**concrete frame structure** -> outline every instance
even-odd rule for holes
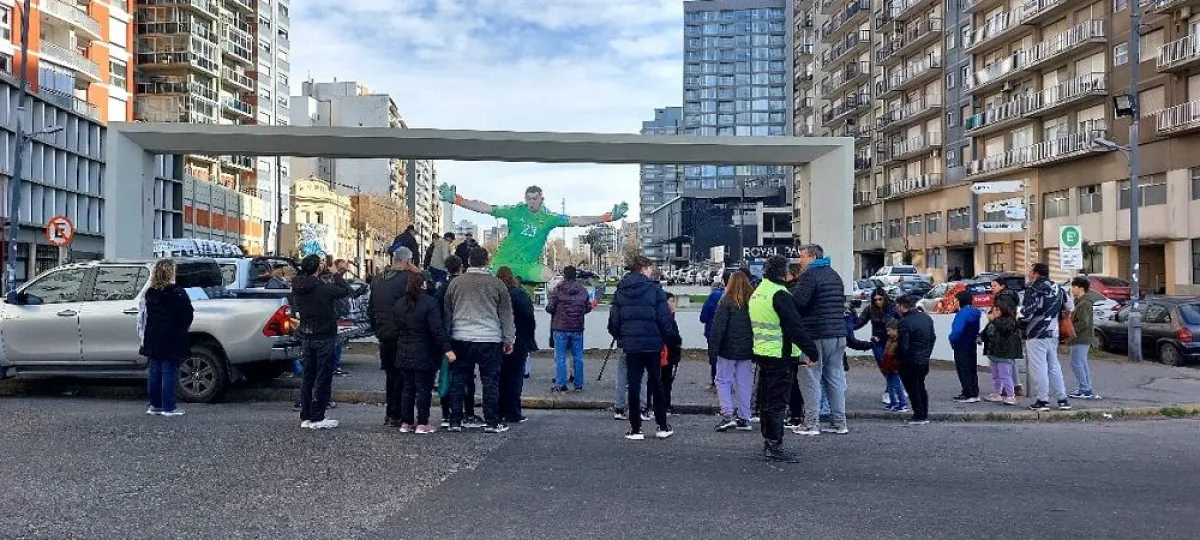
[[[846,138],[651,136],[632,134],[513,132],[419,129],[303,127],[291,126],[155,124],[151,123],[112,123],[109,127],[104,185],[107,210],[104,215],[106,235],[105,250],[106,258],[131,258],[149,255],[153,238],[145,223],[154,210],[155,155],[170,154],[237,155],[336,158],[392,158],[473,161],[623,164],[657,163],[676,164],[752,164],[797,166],[805,170],[796,186],[805,201],[821,201],[808,207],[809,217],[796,222],[792,232],[798,243],[821,242],[833,259],[833,267],[844,276],[853,276],[853,235],[852,206],[854,139]]]

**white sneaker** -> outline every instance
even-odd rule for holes
[[[162,410],[158,408],[154,407],[149,407],[146,412],[147,415],[160,415],[162,414]]]
[[[303,428],[307,429],[311,427],[312,422],[308,420],[305,420],[301,422],[300,427]]]
[[[315,430],[326,429],[330,429],[337,428],[339,424],[338,420],[326,419],[321,421],[311,422],[307,428]]]
[[[811,436],[819,436],[822,431],[815,426],[801,426],[801,427],[793,429],[793,433],[798,435]]]
[[[163,411],[159,413],[161,416],[168,417],[182,416],[187,412],[179,408],[169,411]]]
[[[891,402],[889,395],[886,391],[882,397],[882,403],[886,404],[890,404]]]
[[[971,397],[962,401],[962,403],[980,403],[981,399],[978,397]]]
[[[674,433],[673,429],[669,426],[661,426],[656,429],[655,437],[659,439],[665,439],[671,437]]]
[[[823,429],[819,430],[823,433],[844,434],[848,434],[849,430],[847,426],[841,426],[836,428],[832,427],[821,428]]]

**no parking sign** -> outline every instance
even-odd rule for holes
[[[46,236],[50,245],[57,247],[64,247],[70,244],[75,233],[75,228],[73,222],[66,216],[53,216],[47,223],[46,228]]]

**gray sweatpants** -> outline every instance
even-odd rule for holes
[[[1063,400],[1067,398],[1061,365],[1058,359],[1057,351],[1058,339],[1054,338],[1026,339],[1026,356],[1028,360],[1028,369],[1031,379],[1032,389],[1027,389],[1027,395],[1035,396],[1038,401],[1048,402],[1051,395],[1057,400]]]

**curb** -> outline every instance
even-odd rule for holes
[[[930,420],[953,422],[1002,422],[1108,421],[1147,419],[1152,418],[1186,418],[1200,415],[1200,403],[1182,403],[1170,405],[1141,407],[1095,409],[1047,412],[1042,413],[1024,410],[1014,410],[1010,412],[981,412],[964,413],[952,412],[930,413]],[[611,410],[613,402],[598,400],[562,400],[538,396],[522,397],[522,407],[537,410]],[[79,385],[57,394],[73,397],[132,399],[143,399],[146,391],[135,386]],[[231,401],[258,401],[291,402],[294,389],[278,388],[233,388],[228,395]],[[335,390],[331,398],[338,403],[379,404],[386,402],[386,394],[381,391]],[[0,382],[0,396],[14,397],[47,392],[48,385],[38,384],[37,380]],[[909,415],[882,411],[847,411],[847,418],[862,420],[905,420]],[[716,416],[719,412],[718,406],[681,404],[674,407],[678,414]],[[433,403],[439,405],[439,400],[435,395]]]

